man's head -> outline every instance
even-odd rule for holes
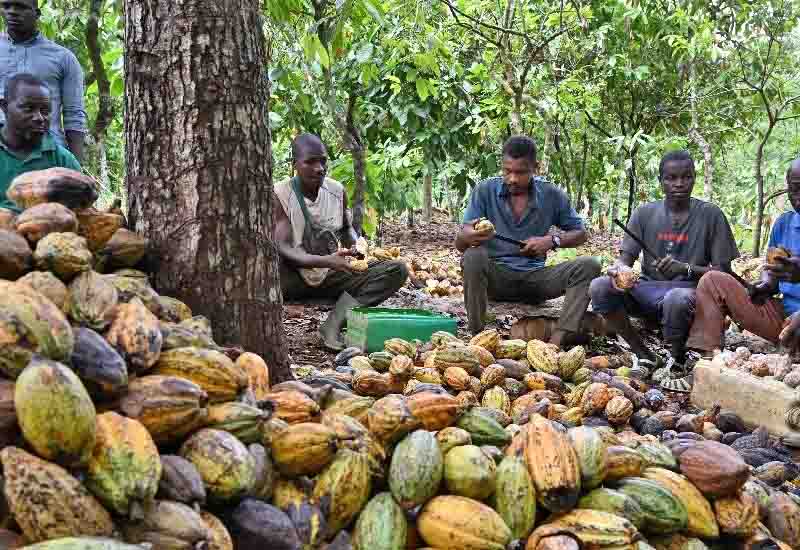
[[[43,81],[28,73],[18,73],[10,78],[6,83],[4,97],[0,102],[0,106],[5,114],[7,135],[24,144],[38,144],[48,131],[50,122],[50,95],[48,87]]]
[[[506,141],[503,147],[502,169],[504,182],[512,195],[527,194],[528,192],[531,178],[535,176],[538,167],[536,145],[532,139],[526,135],[513,136]]]
[[[789,199],[792,206],[796,212],[800,213],[800,158],[796,158],[791,164],[786,174],[786,182]]]
[[[661,183],[663,192],[667,199],[684,200],[688,200],[691,196],[695,181],[695,169],[694,162],[688,151],[684,150],[678,150],[666,153],[662,158],[659,167],[659,179]]]
[[[0,8],[7,27],[8,32],[14,37],[18,36],[25,37],[31,36],[36,32],[39,18],[41,13],[38,7],[38,0],[0,0]]]
[[[319,188],[324,180],[327,170],[327,161],[328,159],[326,147],[321,141],[319,137],[312,134],[304,133],[296,137],[292,144],[292,156],[295,170],[304,185],[312,187]]]

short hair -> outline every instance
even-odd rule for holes
[[[305,150],[309,146],[318,144],[324,147],[323,143],[319,136],[309,133],[304,133],[297,136],[293,141],[291,147],[292,157],[292,161],[296,162],[300,157],[301,152]]]
[[[515,159],[526,158],[535,163],[537,159],[537,150],[536,145],[533,139],[524,135],[516,135],[509,138],[504,144],[502,152],[504,157],[509,157]]]
[[[670,151],[663,155],[659,165],[659,180],[663,179],[664,168],[666,163],[672,161],[689,161],[692,165],[693,170],[694,168],[694,161],[687,149],[683,149],[677,150]]]
[[[4,92],[4,98],[8,101],[15,99],[19,88],[22,84],[33,86],[41,86],[47,88],[46,82],[30,73],[17,73],[7,80]]]
[[[788,180],[789,177],[792,171],[796,168],[800,168],[800,157],[793,159],[786,171],[786,179]]]

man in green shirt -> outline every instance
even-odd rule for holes
[[[67,168],[80,171],[80,165],[71,152],[54,142],[48,131],[51,113],[49,89],[43,81],[27,73],[19,73],[10,78],[6,83],[5,96],[0,101],[0,107],[6,116],[6,123],[0,129],[0,208],[7,208],[18,212],[19,208],[7,198],[6,193],[14,178],[23,173],[57,167]]]

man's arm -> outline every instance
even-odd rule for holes
[[[83,159],[85,133],[72,130],[65,130],[67,146],[72,153],[79,161]]]
[[[275,206],[274,233],[275,243],[280,256],[288,262],[298,268],[329,268],[341,271],[352,271],[345,253],[337,253],[325,256],[312,255],[299,248],[292,246],[291,233],[291,225],[282,205],[277,197],[273,192],[272,201]]]
[[[84,76],[83,71],[76,57],[70,51],[64,57],[64,76],[61,83],[62,108],[63,116],[62,121],[68,147],[80,162],[83,157],[84,139],[87,127],[84,99]],[[62,113],[55,113],[55,116],[62,116]]]

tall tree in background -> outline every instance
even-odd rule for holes
[[[265,357],[275,382],[290,378],[282,319],[282,298],[279,284],[277,251],[270,237],[272,227],[269,132],[267,125],[268,88],[264,37],[259,3],[245,0],[220,0],[212,3],[199,0],[125,0],[125,121],[128,205],[131,227],[149,239],[153,252],[154,284],[159,292],[184,300],[195,313],[209,316],[220,344],[238,344]]]

